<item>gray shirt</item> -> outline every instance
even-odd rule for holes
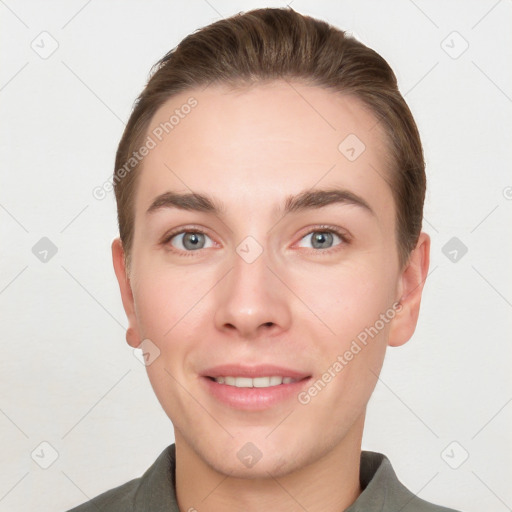
[[[158,457],[142,476],[103,493],[83,504],[67,512],[179,512],[175,494],[175,445],[171,443]],[[344,512],[458,512],[451,509],[432,504],[421,499],[407,489],[398,479],[388,458],[384,455],[376,452],[361,451],[360,481],[362,492],[356,501]]]

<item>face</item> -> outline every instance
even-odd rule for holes
[[[409,308],[405,291],[419,285],[427,264],[424,250],[420,271],[400,269],[395,231],[395,208],[386,170],[387,153],[384,136],[374,118],[357,99],[314,87],[278,82],[236,91],[220,86],[194,90],[172,97],[153,117],[148,134],[152,134],[193,96],[198,103],[161,139],[144,159],[135,197],[135,219],[131,272],[127,281],[118,241],[114,251],[114,261],[130,326],[129,343],[136,347],[144,339],[152,354],[147,369],[152,387],[175,428],[176,440],[215,470],[240,477],[283,475],[315,462],[361,434],[365,408],[377,379],[388,343],[399,344],[409,338],[416,322],[415,303]],[[205,196],[199,200],[181,196],[193,193]]]

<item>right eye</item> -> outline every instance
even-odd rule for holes
[[[206,245],[207,239],[211,241],[210,237],[203,232],[195,229],[193,230],[183,230],[169,234],[164,241],[164,244],[170,243],[172,246],[180,251],[187,252],[191,252],[206,248],[212,247],[213,243],[210,245]]]

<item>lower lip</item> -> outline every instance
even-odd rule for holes
[[[233,408],[245,410],[264,410],[297,396],[311,378],[309,377],[295,382],[262,388],[242,388],[219,383],[207,377],[201,377],[207,388],[208,392],[221,402]]]

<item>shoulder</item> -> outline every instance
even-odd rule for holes
[[[106,512],[131,512],[133,509],[134,498],[140,483],[141,477],[139,477],[119,486],[102,493],[90,500],[76,507],[69,510],[68,512],[98,512],[98,510]]]
[[[164,449],[158,457],[142,476],[131,480],[121,485],[100,494],[86,502],[66,512],[142,512],[148,510],[155,512],[162,510],[172,512],[177,510],[174,487],[175,455],[175,445],[173,444]]]
[[[368,451],[362,451],[361,456],[360,481],[364,490],[354,504],[347,512],[357,512],[365,510],[378,510],[384,512],[399,510],[403,512],[461,512],[423,500],[404,486],[395,474],[390,461],[384,454]]]
[[[410,496],[410,500],[403,508],[402,512],[462,512],[457,510],[449,508],[426,501],[420,498],[409,491]]]

